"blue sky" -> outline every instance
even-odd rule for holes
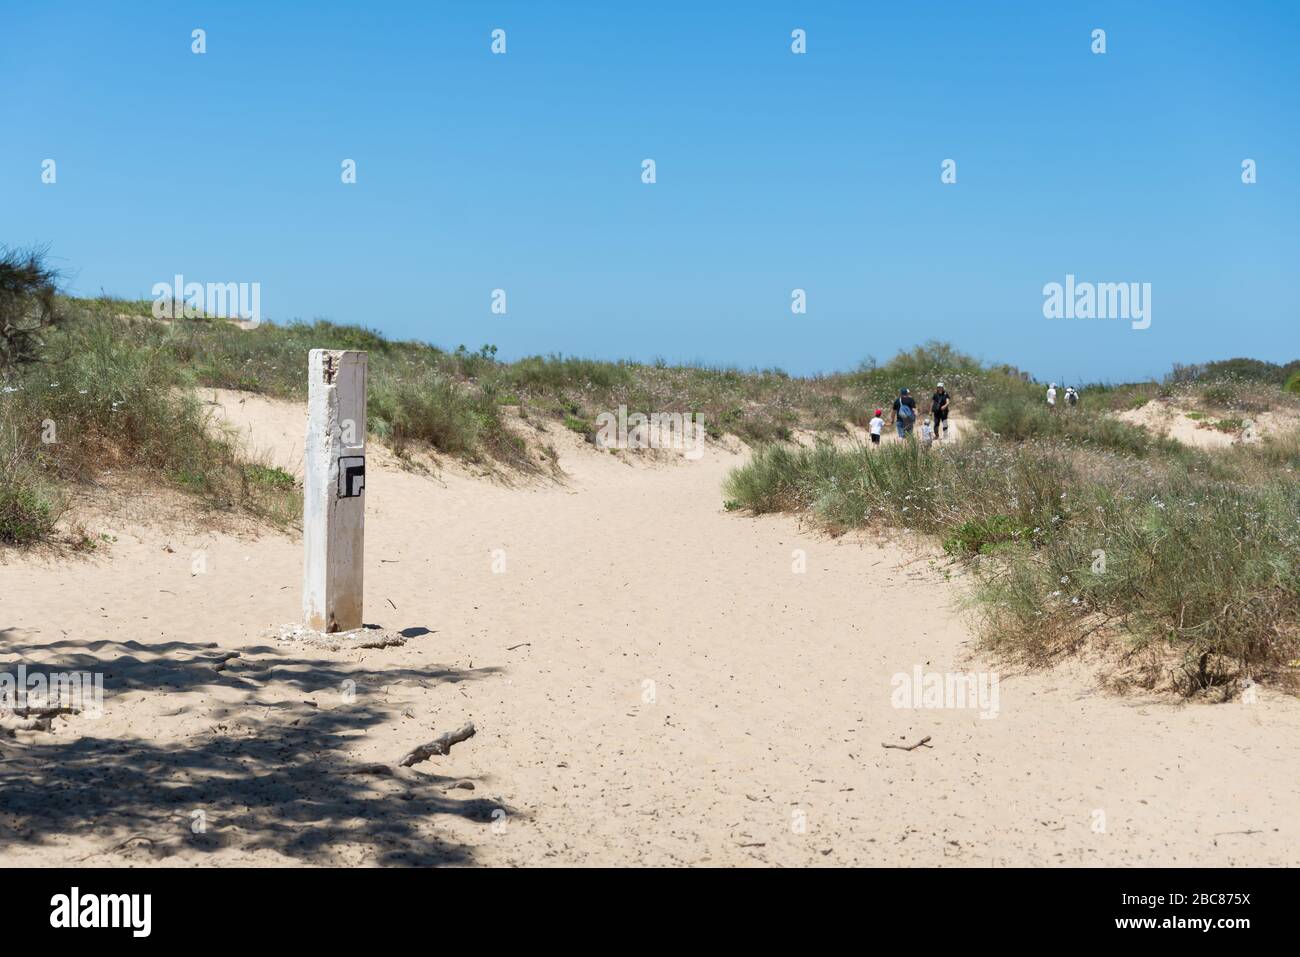
[[[8,4],[0,37],[0,76],[7,100],[0,150],[0,243],[48,243],[72,290],[146,299],[157,281],[260,282],[263,314],[275,320],[329,318],[449,347],[495,343],[507,359],[538,352],[831,371],[932,338],[1063,381],[1120,380],[1165,373],[1172,363],[1246,355],[1283,362],[1300,356],[1300,3],[491,3],[94,3]],[[1042,287],[1071,273],[1081,281],[1152,283],[1152,323],[1044,319]],[[808,313],[791,314],[792,289],[807,290]],[[807,54],[790,52],[792,29],[807,30]],[[507,315],[489,311],[494,288],[507,291]],[[492,29],[506,30],[507,54],[490,53]],[[207,30],[207,53],[191,53],[192,29]],[[340,182],[341,161],[357,161],[357,184]],[[1258,183],[1240,182],[1244,158],[1257,161]],[[1106,30],[1106,54],[1090,52],[1092,29]],[[57,161],[57,183],[41,183],[41,161]],[[957,183],[940,183],[940,164],[956,160]],[[644,158],[656,160],[657,183],[641,183]]]

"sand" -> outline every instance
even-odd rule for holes
[[[1164,435],[1190,446],[1207,449],[1227,448],[1235,444],[1257,442],[1270,435],[1278,435],[1300,428],[1300,418],[1285,410],[1268,411],[1252,416],[1242,416],[1237,413],[1214,414],[1201,412],[1173,401],[1152,400],[1137,408],[1116,414],[1118,419],[1146,428],[1154,433]],[[1225,432],[1212,427],[1211,422],[1229,417],[1243,419],[1251,423],[1249,428],[1233,432]]]
[[[0,738],[0,863],[116,865],[1200,865],[1300,865],[1300,701],[1262,690],[1256,703],[1185,704],[1166,697],[1109,695],[1083,663],[1024,675],[979,655],[962,608],[962,571],[924,544],[823,537],[787,516],[756,518],[723,510],[720,483],[747,452],[713,445],[699,461],[600,453],[563,428],[550,428],[567,480],[504,484],[449,464],[434,474],[410,470],[375,449],[367,481],[366,619],[407,642],[382,649],[330,649],[278,637],[299,616],[301,547],[297,537],[206,520],[177,525],[165,497],[125,491],[116,508],[89,515],[95,530],[117,537],[88,558],[4,553],[0,567],[0,668],[78,666],[105,671],[105,715],[56,718],[52,730]],[[922,671],[998,673],[998,710],[894,708],[891,677]],[[219,392],[223,415],[286,469],[301,467],[302,407]],[[472,721],[478,734],[400,776],[354,773]],[[908,751],[881,747],[928,738],[929,745]]]

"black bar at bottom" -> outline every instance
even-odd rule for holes
[[[188,868],[148,870],[82,869],[1,869],[7,942],[78,935],[83,939],[212,943],[239,939],[331,944],[423,928],[430,943],[458,939],[486,941],[531,927],[534,943],[594,940],[598,931],[625,934],[639,926],[651,938],[693,927],[696,940],[762,941],[774,928],[822,936],[842,932],[876,945],[994,940],[1026,931],[1051,934],[1036,940],[1057,944],[1096,939],[1188,942],[1193,937],[1228,945],[1278,936],[1294,927],[1294,876],[1286,870],[1101,869],[803,870],[446,870]],[[73,923],[117,923],[115,927],[74,927]]]

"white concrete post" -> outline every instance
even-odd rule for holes
[[[366,352],[314,349],[309,352],[308,422],[305,442],[303,527],[305,552],[303,594],[303,614],[305,627],[322,632],[348,631],[363,626],[363,559],[367,369]]]

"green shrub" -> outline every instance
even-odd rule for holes
[[[630,368],[623,364],[554,355],[549,357],[534,356],[519,360],[503,372],[503,380],[518,391],[534,394],[556,393],[566,388],[585,389],[608,389],[629,383],[631,376]]]
[[[296,480],[292,475],[280,468],[251,463],[244,463],[242,467],[243,476],[250,485],[257,486],[272,490],[290,490],[296,487]]]
[[[301,497],[289,483],[249,461],[233,439],[212,425],[204,405],[182,386],[186,379],[159,333],[166,327],[148,320],[119,320],[111,305],[89,308],[51,332],[43,360],[22,366],[0,397],[0,461],[12,461],[7,483],[5,542],[16,545],[50,537],[70,485],[90,481],[107,469],[141,469],[218,509],[238,508],[281,525],[297,520]]]
[[[583,419],[570,415],[565,415],[563,422],[564,426],[572,431],[581,435],[594,434],[594,429]]]
[[[1073,445],[1123,452],[1140,457],[1156,452],[1180,455],[1180,447],[1175,441],[1154,436],[1142,428],[1096,410],[1062,407],[1054,410],[1049,408],[1041,396],[1022,393],[995,398],[981,406],[978,418],[980,423],[1000,438],[1022,442],[1033,438],[1063,440]]]
[[[23,251],[0,247],[0,380],[21,365],[35,361],[40,356],[44,343],[43,334],[62,319],[56,301],[57,273],[44,264],[45,249]]]
[[[48,538],[53,530],[63,506],[62,500],[35,484],[15,484],[12,478],[0,486],[0,543],[15,545],[28,545]]]
[[[1053,412],[1039,399],[1007,396],[996,399],[980,407],[979,422],[997,435],[1010,440],[1022,441],[1038,436],[1053,434],[1059,430],[1060,422],[1054,417],[1065,412]]]
[[[454,381],[436,373],[427,373],[419,378],[377,381],[371,385],[368,403],[370,429],[393,445],[394,450],[403,451],[413,441],[422,441],[447,454],[472,456],[478,449],[485,424],[482,412],[471,396],[461,390]]]
[[[953,533],[944,543],[945,550],[952,554],[988,554],[996,550],[996,546],[1006,543],[1026,542],[1033,538],[1034,530],[1018,522],[1012,517],[998,514],[985,519],[968,520],[957,526]]]
[[[1223,380],[1245,383],[1262,383],[1281,386],[1295,366],[1295,362],[1285,365],[1249,358],[1233,358],[1200,364],[1175,365],[1169,380],[1176,382],[1202,382],[1212,380]]]
[[[1239,390],[1235,384],[1226,382],[1220,382],[1205,387],[1201,392],[1202,400],[1210,404],[1221,406],[1232,406],[1238,396]]]
[[[938,534],[950,554],[985,557],[975,565],[985,641],[992,646],[1039,660],[1091,633],[1100,623],[1124,630],[1136,649],[1156,649],[1177,659],[1188,691],[1244,673],[1264,678],[1278,673],[1300,655],[1300,483],[1238,466],[1262,452],[1241,451],[1220,470],[1207,468],[1205,454],[1162,454],[1154,464],[1139,468],[1131,450],[1087,448],[1077,443],[966,441],[926,451],[916,443],[891,444],[875,449],[765,447],[729,475],[723,490],[728,509],[806,512],[831,530],[879,523]]]

